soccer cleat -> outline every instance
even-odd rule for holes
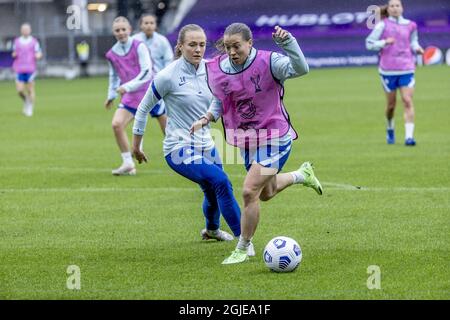
[[[247,259],[248,261],[248,255],[246,250],[235,249],[230,256],[223,261],[222,264],[233,264],[245,262]]]
[[[394,129],[387,129],[387,134],[386,136],[387,144],[395,144],[395,133]]]
[[[304,178],[305,179],[303,183],[304,186],[312,188],[320,195],[324,194],[323,193],[323,189],[318,179],[316,178],[314,173],[312,164],[309,162],[304,162],[298,170],[299,172]]]
[[[405,141],[405,146],[415,146],[416,144],[416,142],[414,138],[407,138]]]
[[[249,246],[247,248],[247,255],[250,257],[255,256],[255,251],[254,246],[252,242],[250,242]]]
[[[207,230],[208,229],[203,229],[201,232],[202,240],[206,240],[215,239],[218,241],[231,241],[235,238],[232,235],[224,231],[219,229],[216,231],[212,232]]]
[[[24,102],[23,113],[26,116],[31,117],[33,114],[33,105],[29,102]]]
[[[132,175],[136,175],[136,169],[134,165],[128,164],[122,164],[118,169],[112,170],[112,174],[116,176],[123,176]]]

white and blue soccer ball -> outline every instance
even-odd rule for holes
[[[289,272],[293,271],[300,265],[302,258],[302,253],[300,245],[293,239],[288,237],[282,236],[277,236],[268,242],[264,250],[263,257],[265,263],[267,267],[271,270],[275,272]]]

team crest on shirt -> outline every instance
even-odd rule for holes
[[[256,108],[252,101],[252,99],[246,99],[238,101],[237,106],[237,112],[240,116],[241,118],[246,119],[252,119],[256,114]]]
[[[262,91],[260,85],[261,78],[259,74],[253,76],[251,76],[250,79],[253,84],[254,84],[255,88],[255,93],[261,92]]]

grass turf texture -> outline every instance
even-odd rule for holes
[[[165,163],[162,152],[162,135],[156,122],[150,119],[144,141],[151,163],[138,166],[137,177],[112,177],[110,171],[121,163],[110,125],[113,112],[102,108],[108,81],[104,78],[71,81],[38,79],[35,115],[31,119],[21,115],[22,107],[11,82],[0,82],[1,105],[0,112],[0,299],[448,299],[450,295],[449,254],[450,174],[450,107],[450,69],[446,67],[419,68],[416,77],[416,147],[408,148],[403,145],[404,132],[401,99],[396,113],[397,145],[385,145],[384,98],[376,68],[368,68],[312,70],[308,76],[286,82],[285,103],[300,136],[283,171],[295,170],[305,160],[314,162],[317,174],[326,189],[321,198],[313,191],[300,186],[293,186],[261,206],[261,221],[254,239],[257,256],[242,265],[222,266],[221,262],[234,249],[235,243],[202,242],[200,236],[204,221],[201,211],[202,193],[196,185],[174,173]],[[262,262],[262,251],[268,240],[279,235],[290,236],[299,242],[303,251],[303,261],[296,273],[276,274],[269,271]],[[241,189],[245,172],[243,165],[225,165],[234,186],[237,199],[242,206]],[[66,285],[68,265],[78,265],[81,270],[81,290],[67,290]],[[370,264],[381,268],[381,290],[369,290],[366,285]]]

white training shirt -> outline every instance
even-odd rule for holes
[[[207,151],[215,146],[209,130],[209,125],[198,130],[191,136],[189,131],[193,123],[206,113],[212,99],[212,95],[206,81],[206,75],[205,60],[202,60],[197,69],[190,63],[182,57],[170,64],[164,69],[157,74],[143,99],[140,104],[136,113],[133,129],[134,135],[143,135],[146,127],[148,113],[151,109],[160,99],[164,99],[168,119],[163,147],[165,155],[186,146],[194,145]]]
[[[148,38],[143,31],[134,35],[133,38],[145,43],[150,51],[151,57],[154,63],[154,67],[156,72],[158,72],[163,69],[173,61],[174,56],[172,48],[170,43],[166,37],[162,35],[157,32],[154,32],[152,37]]]

